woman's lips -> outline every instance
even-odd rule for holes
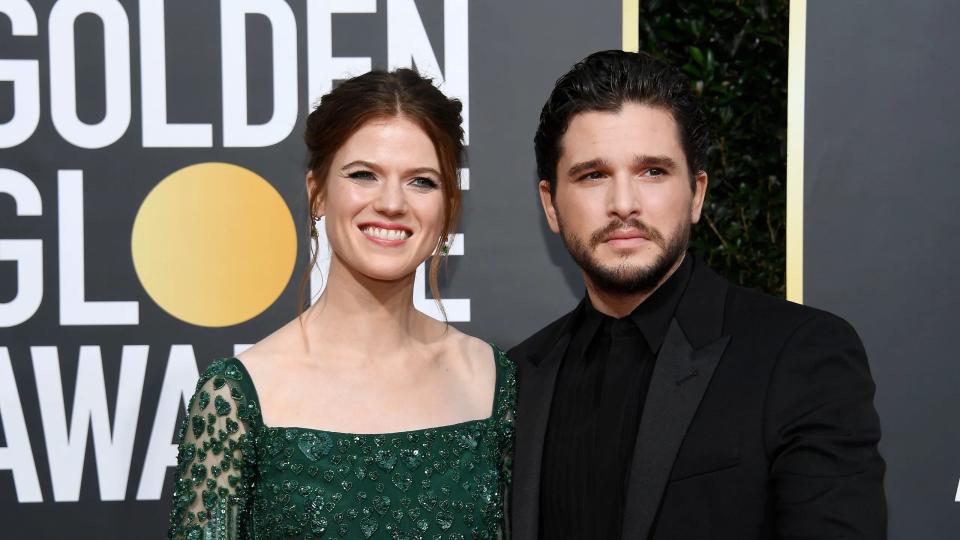
[[[365,223],[361,223],[358,227],[367,239],[379,245],[391,247],[398,246],[404,244],[408,238],[412,236],[412,232],[408,227],[394,223],[388,223],[369,222]]]

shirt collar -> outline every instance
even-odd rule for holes
[[[693,257],[688,253],[681,264],[673,274],[645,300],[640,304],[627,316],[640,330],[651,351],[656,355],[659,351],[677,307],[689,281],[693,266]],[[607,316],[595,309],[587,295],[581,329],[588,336],[593,336]]]

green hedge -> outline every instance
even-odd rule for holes
[[[701,222],[694,230],[692,244],[694,251],[704,256],[712,267],[737,283],[783,296],[785,289],[786,114],[788,11],[788,0],[747,0],[679,1],[643,0],[640,6],[640,49],[661,57],[678,66],[689,76],[695,91],[701,96],[711,133],[711,147],[708,160],[710,186]]]

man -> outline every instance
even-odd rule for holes
[[[509,352],[519,368],[519,397],[512,505],[512,529],[516,539],[768,539],[885,538],[886,521],[883,487],[884,462],[876,450],[881,431],[873,403],[874,387],[863,348],[854,330],[837,316],[731,285],[686,251],[691,227],[699,220],[708,183],[705,169],[708,138],[704,117],[684,77],[672,67],[645,54],[606,50],[589,56],[560,79],[543,108],[535,141],[541,203],[551,230],[559,234],[583,273],[587,294],[577,307]]]

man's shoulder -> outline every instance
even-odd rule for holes
[[[699,342],[709,342],[711,337],[723,334],[731,335],[738,339],[753,336],[760,343],[774,344],[789,339],[798,329],[807,326],[837,330],[848,333],[850,326],[845,320],[824,310],[796,303],[765,292],[735,284],[710,268],[703,259],[694,257],[694,272],[676,313],[682,328],[691,338],[701,334]],[[703,330],[722,321],[722,329],[718,326],[712,331]]]
[[[560,339],[569,320],[578,309],[574,309],[548,324],[511,349],[508,354],[515,363],[519,364],[531,361],[550,350],[556,342]]]
[[[845,333],[855,332],[849,322],[837,315],[819,308],[801,304],[757,290],[739,286],[731,285],[728,295],[725,313],[726,326],[728,330],[758,332],[772,337],[780,334],[785,340],[802,328],[815,327]]]

